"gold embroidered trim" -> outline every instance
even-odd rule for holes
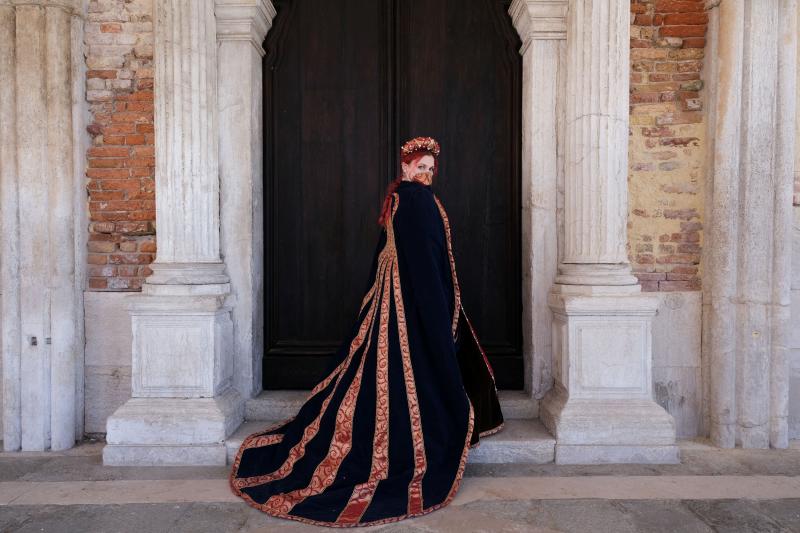
[[[459,313],[461,306],[460,290],[457,278],[454,257],[452,249],[449,220],[444,207],[438,197],[434,193],[434,198],[442,218],[445,230],[447,249],[451,270],[451,274],[454,290],[454,307],[452,323],[452,333],[454,340],[456,336]]]

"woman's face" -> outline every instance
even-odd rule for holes
[[[402,163],[403,175],[404,173],[403,180],[409,180],[413,179],[413,176],[419,173],[429,172],[432,176],[434,169],[435,161],[432,155],[426,154],[417,160],[412,162],[411,164]]]

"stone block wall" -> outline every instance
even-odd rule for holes
[[[86,91],[91,119],[88,128],[92,140],[87,155],[87,186],[89,206],[88,267],[88,285],[90,290],[128,291],[140,289],[142,281],[150,272],[149,265],[155,256],[154,138],[153,127],[153,53],[152,0],[90,0],[85,28],[85,43],[87,70]]]
[[[629,257],[645,291],[699,290],[701,286],[702,217],[705,145],[702,68],[708,19],[703,0],[632,0],[631,5],[631,72],[629,170]]]

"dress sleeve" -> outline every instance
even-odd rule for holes
[[[410,299],[414,302],[430,340],[447,343],[454,346],[451,328],[452,312],[451,305],[452,293],[450,268],[442,219],[431,191],[424,188],[402,196],[393,223],[398,258],[401,265],[401,280],[404,296],[407,297],[406,291],[410,291]]]

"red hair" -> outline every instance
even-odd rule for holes
[[[391,204],[391,196],[396,190],[403,178],[402,173],[391,182],[390,182],[387,189],[387,193],[383,202],[379,218],[377,223],[384,226],[389,217],[389,211]],[[413,166],[420,159],[426,155],[431,155],[434,159],[434,166],[433,177],[435,178],[438,173],[438,157],[430,151],[426,150],[420,150],[405,154],[401,154],[401,161],[406,164]]]

